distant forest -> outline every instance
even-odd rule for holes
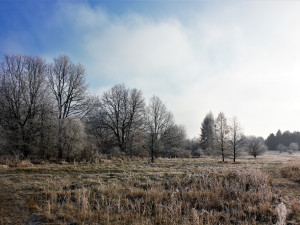
[[[295,144],[300,145],[300,132],[296,131],[292,132],[288,131],[284,131],[282,134],[282,131],[279,129],[276,133],[276,135],[273,133],[270,134],[265,141],[266,144],[269,150],[278,150],[282,151],[287,150],[284,148],[289,148],[287,147],[294,143]]]

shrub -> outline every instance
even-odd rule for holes
[[[110,153],[110,157],[117,158],[124,158],[125,154],[126,153],[121,152],[119,147],[114,147],[116,148],[111,149]]]
[[[163,152],[162,156],[172,158],[190,158],[191,156],[191,151],[180,148],[173,148],[171,149]]]
[[[293,154],[293,150],[290,149],[287,151],[289,154]]]
[[[192,156],[194,157],[198,157],[199,159],[202,155],[203,157],[203,150],[202,149],[199,149],[192,151]]]

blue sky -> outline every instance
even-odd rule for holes
[[[223,111],[228,117],[237,116],[244,128],[246,134],[266,136],[280,128],[282,130],[300,130],[300,92],[298,91],[300,83],[300,1],[183,1],[92,1],[0,0],[0,54],[20,53],[28,55],[41,55],[49,61],[60,54],[67,54],[76,62],[82,63],[86,69],[87,77],[91,92],[99,95],[117,83],[123,83],[130,87],[134,87],[143,90],[146,100],[154,94],[159,96],[174,114],[177,122],[186,126],[189,137],[197,136],[200,131],[200,126],[205,114],[211,110],[216,116],[219,111]]]
[[[70,39],[70,33],[76,36],[84,34],[77,34],[72,28],[67,26],[70,21],[65,21],[66,23],[60,20],[65,19],[64,11],[73,6],[82,7],[86,7],[92,10],[100,9],[110,17],[120,17],[132,14],[138,14],[154,20],[160,20],[168,18],[180,18],[182,22],[190,18],[185,16],[190,13],[198,13],[206,4],[205,2],[189,1],[186,2],[182,1],[117,1],[86,1],[72,0],[68,1],[42,0],[0,0],[0,26],[3,31],[0,37],[2,42],[15,44],[20,46],[14,47],[18,50],[28,54],[35,54],[46,53],[60,49],[67,51],[77,51],[73,48],[77,40]],[[15,52],[12,46],[8,46],[2,45],[0,49],[2,55],[8,52]],[[71,15],[76,17],[76,14]],[[197,10],[194,9],[196,5]]]

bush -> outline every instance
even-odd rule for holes
[[[193,151],[192,152],[192,156],[198,158],[199,158],[204,155],[203,152],[203,150],[202,149],[198,149]]]
[[[134,149],[132,153],[133,156],[140,157],[149,157],[149,151],[147,149],[143,148],[138,148],[140,149]]]
[[[288,152],[289,154],[293,154],[294,153],[293,150],[289,149]]]
[[[167,151],[164,151],[163,155],[164,157],[173,158],[190,158],[191,156],[191,151],[179,148],[173,148]]]
[[[115,158],[123,158],[125,157],[125,153],[121,152],[119,147],[116,147],[112,149],[111,148],[109,156]]]
[[[62,145],[64,152],[65,158],[66,156],[67,161],[79,160],[81,156],[83,150],[84,150],[86,142],[86,136],[83,122],[78,119],[74,119],[73,117],[72,119],[66,118],[63,124],[62,133],[63,131],[62,140]]]

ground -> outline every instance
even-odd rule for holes
[[[235,164],[229,159],[224,163],[215,158],[179,159],[159,159],[153,164],[147,159],[127,159],[103,160],[96,164],[85,163],[53,164],[49,163],[34,165],[27,161],[14,165],[0,165],[0,224],[165,224],[275,224],[278,219],[276,207],[282,201],[287,208],[287,224],[300,224],[300,178],[284,173],[285,169],[292,165],[298,165],[300,161],[300,153],[290,154],[268,153],[255,159],[248,156],[241,156]]]

